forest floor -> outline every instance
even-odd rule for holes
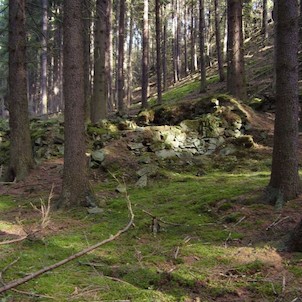
[[[62,181],[63,159],[53,158],[41,162],[23,182],[0,185],[0,282],[3,284],[15,279],[24,277],[44,267],[51,265],[111,236],[124,227],[129,221],[127,198],[131,201],[135,218],[132,227],[114,241],[1,295],[0,302],[35,301],[148,301],[161,302],[184,301],[188,302],[209,301],[231,302],[236,301],[276,301],[292,302],[302,301],[302,253],[290,253],[286,251],[286,241],[290,232],[301,219],[301,197],[289,202],[280,210],[265,202],[265,188],[269,181],[271,161],[273,120],[273,112],[258,112],[253,119],[253,129],[267,132],[267,138],[263,141],[255,135],[256,146],[238,158],[230,156],[213,163],[214,168],[199,176],[188,169],[181,172],[162,167],[146,188],[137,188],[128,176],[126,185],[129,196],[116,190],[118,184],[116,179],[104,170],[96,169],[91,175],[91,184],[97,197],[100,213],[89,214],[86,208],[64,210],[53,210],[51,206],[59,195]],[[268,46],[259,51],[249,54],[247,64],[248,68],[249,96],[258,98],[270,92],[272,51]],[[194,100],[199,97],[197,80],[193,78],[182,82],[169,90],[164,96],[164,101]],[[124,159],[119,162],[122,171],[134,164],[123,153],[122,140],[112,142],[114,157]],[[213,74],[209,79],[209,94],[223,92],[223,84],[217,82],[217,77]],[[159,232],[152,232],[152,218],[149,213],[158,218],[160,226]],[[116,177],[123,182],[123,174]],[[50,201],[50,213],[46,213]],[[10,240],[15,241],[8,244],[2,243]],[[302,164],[302,151],[299,156]],[[49,197],[53,186],[53,195]]]

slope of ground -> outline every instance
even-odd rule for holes
[[[152,156],[151,161],[156,160],[157,170],[150,177],[148,186],[140,188],[133,186],[137,178],[136,172],[143,165],[128,144],[136,140],[137,133],[132,131],[115,132],[116,124],[108,124],[105,132],[94,126],[89,126],[90,147],[104,147],[100,137],[105,135],[108,154],[106,165],[95,166],[91,173],[91,183],[98,200],[98,212],[93,213],[84,208],[56,211],[51,208],[60,192],[63,163],[60,157],[62,150],[61,124],[54,121],[42,124],[44,130],[42,138],[40,128],[34,128],[35,150],[40,150],[41,156],[51,158],[40,162],[27,179],[19,183],[0,184],[0,280],[2,284],[27,275],[37,270],[61,260],[93,244],[111,236],[125,225],[129,218],[124,191],[108,171],[113,171],[120,181],[125,181],[135,216],[134,224],[127,233],[120,236],[117,240],[82,257],[0,296],[1,301],[151,301],[184,301],[188,302],[207,301],[302,301],[302,253],[291,254],[286,251],[286,242],[289,232],[300,221],[301,199],[290,201],[283,209],[278,211],[271,206],[257,201],[264,200],[264,189],[269,180],[270,158],[272,144],[273,112],[256,112],[243,104],[251,125],[249,132],[256,142],[251,149],[240,149],[228,156],[220,156],[218,152],[200,159],[182,158],[179,162],[169,159],[159,161]],[[272,48],[268,45],[260,49],[258,44],[262,43],[259,37],[253,41],[247,41],[250,51],[247,55],[247,68],[250,96],[261,97],[271,93]],[[181,81],[163,95],[164,102],[170,106],[185,102],[189,104],[200,100],[198,77]],[[208,95],[224,92],[224,83],[219,83],[214,69],[210,69]],[[151,227],[155,216],[159,222],[160,228]],[[49,138],[56,141],[48,151],[47,144]],[[129,120],[121,120],[122,125],[129,127]],[[52,186],[54,197],[48,198]]]

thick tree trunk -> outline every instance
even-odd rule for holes
[[[162,73],[161,75],[162,70],[161,69],[162,65],[161,60],[161,31],[160,12],[160,0],[155,0],[155,4],[156,32],[156,61],[157,81],[157,101],[160,105],[162,102],[162,79],[161,81]]]
[[[17,180],[21,180],[25,178],[33,166],[33,161],[32,148],[29,128],[28,105],[27,85],[26,56],[26,43],[25,20],[25,0],[16,0],[14,1],[9,1],[9,39],[8,43],[9,53],[9,76],[8,80],[9,86],[9,105],[10,145],[10,159],[7,177],[7,181]]]
[[[199,33],[200,63],[200,73],[201,77],[200,84],[200,92],[202,92],[202,93],[206,91],[207,84],[206,83],[206,72],[205,53],[205,23],[204,4],[204,0],[199,0]]]
[[[43,115],[48,113],[48,96],[47,91],[48,87],[47,82],[48,77],[47,72],[48,63],[47,60],[47,54],[48,32],[48,0],[42,0],[42,8],[43,12],[42,17],[42,39],[41,44],[42,48],[41,59],[41,107],[41,112]]]
[[[228,40],[227,44],[228,52],[227,50],[228,60],[227,83],[227,89],[233,96],[243,100],[247,98],[246,88],[246,84],[244,66],[244,48],[243,43],[242,20],[242,0],[228,0],[228,6],[227,10],[228,18]]]
[[[83,31],[84,29],[82,11],[82,0],[64,0],[64,7],[63,31],[64,41],[64,60],[63,64],[64,86],[65,112],[65,121],[64,128],[65,142],[63,182],[61,197],[59,206],[67,207],[83,205],[87,205],[87,197],[89,193],[88,173],[86,156],[85,113],[84,107],[85,105],[84,82],[84,44]]]
[[[142,108],[146,108],[148,105],[147,100],[148,96],[149,76],[149,23],[149,15],[148,0],[144,0],[144,5],[143,26],[143,30],[142,51]]]
[[[276,14],[276,89],[276,108],[274,138],[273,156],[271,176],[269,188],[273,195],[271,201],[277,203],[282,207],[282,203],[294,198],[299,194],[301,187],[298,171],[298,127],[299,111],[298,88],[298,25],[298,4],[297,0],[289,0],[285,1],[277,0],[274,13]]]
[[[221,35],[220,30],[219,13],[219,9],[218,0],[214,0],[215,19],[215,28],[216,44],[216,48],[218,64],[219,78],[220,82],[224,81],[225,78],[223,66],[223,59],[221,47]]]
[[[118,68],[117,73],[118,91],[117,96],[118,94],[118,110],[120,115],[122,115],[126,113],[127,108],[126,107],[125,100],[124,81],[125,83],[124,76],[124,59],[125,53],[124,49],[125,35],[125,0],[120,0],[119,15],[119,23],[118,44]]]

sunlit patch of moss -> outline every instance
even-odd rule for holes
[[[7,195],[3,195],[1,196],[0,197],[0,211],[5,211],[15,207],[16,205],[16,203],[11,196]]]

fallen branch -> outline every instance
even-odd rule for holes
[[[33,273],[26,276],[26,277],[14,280],[0,288],[0,293],[6,292],[7,291],[18,286],[27,282],[47,272],[55,269],[94,250],[100,247],[101,246],[113,241],[118,238],[121,234],[125,233],[132,226],[134,219],[134,214],[133,212],[131,203],[128,195],[126,191],[126,196],[128,208],[130,215],[130,220],[126,226],[120,230],[114,235],[102,241],[83,250],[77,253],[50,266],[46,267],[43,268]]]
[[[22,241],[26,239],[27,237],[28,239],[28,234],[25,235],[19,238],[5,241],[0,242],[0,245],[5,245],[14,243]]]

